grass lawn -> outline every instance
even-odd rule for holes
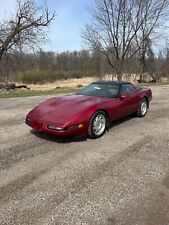
[[[0,91],[0,97],[1,99],[4,98],[22,97],[35,96],[46,95],[50,95],[72,93],[76,92],[80,89],[78,88],[65,87],[63,88],[57,88],[49,90],[30,90],[18,89],[7,91]]]
[[[36,96],[45,95],[54,95],[61,94],[74,93],[81,89],[83,87],[60,87],[56,88],[53,88],[45,90],[32,90],[18,89],[7,91],[1,91],[0,89],[0,99],[5,98],[22,97]],[[169,85],[169,83],[141,83],[143,84],[138,84],[138,86],[143,87],[150,87],[150,88],[154,86]]]
[[[138,86],[145,87],[143,86],[147,87],[156,86],[169,85],[169,82],[163,82],[159,83],[140,83],[136,85]]]

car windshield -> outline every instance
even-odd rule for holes
[[[84,88],[76,94],[81,95],[93,96],[104,97],[113,98],[117,98],[119,91],[119,85],[117,84],[101,83],[93,83]]]

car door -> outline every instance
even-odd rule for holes
[[[138,97],[137,93],[133,86],[130,84],[122,84],[120,90],[119,95],[120,101],[121,99],[122,115],[125,116],[137,111],[138,103],[139,100]],[[125,99],[120,97],[124,95],[126,95]]]
[[[111,85],[107,85],[107,96],[109,96],[109,98],[107,98],[105,104],[105,108],[107,111],[109,115],[110,120],[113,121],[118,119],[124,116],[123,113],[124,115],[122,104],[123,106],[124,102],[123,103],[119,97],[118,97],[120,89],[120,85],[114,84],[109,84]]]

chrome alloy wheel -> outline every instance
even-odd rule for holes
[[[145,115],[147,111],[147,106],[148,108],[147,103],[147,101],[145,100],[144,102],[143,100],[140,107],[141,111],[141,116],[144,116]]]
[[[98,115],[97,115],[93,122],[93,126],[92,128],[93,132],[96,136],[100,136],[105,130],[106,126],[106,120],[104,116],[105,115],[100,114]]]

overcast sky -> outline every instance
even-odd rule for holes
[[[81,38],[81,30],[84,26],[84,24],[88,21],[89,15],[87,10],[87,6],[89,6],[95,1],[93,0],[46,0],[49,10],[55,10],[57,15],[55,20],[49,29],[49,38],[50,42],[41,47],[45,50],[60,52],[69,50],[70,51],[76,50],[80,50],[84,45]],[[16,0],[0,0],[0,20],[9,17],[10,13],[10,12],[14,11],[16,3]],[[38,2],[43,2],[43,0],[38,0]]]

